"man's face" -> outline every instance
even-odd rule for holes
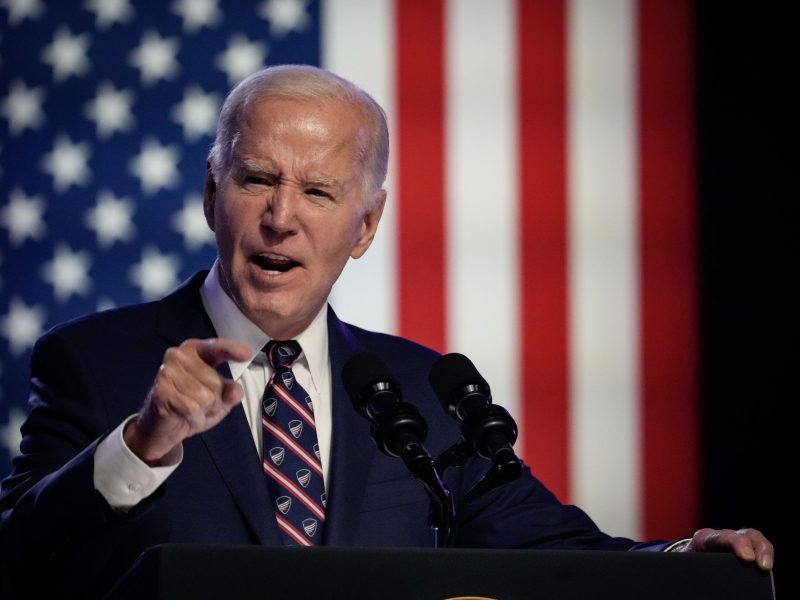
[[[205,214],[210,227],[215,232],[219,254],[222,286],[246,316],[274,339],[287,339],[295,336],[307,327],[322,307],[348,259],[361,257],[372,242],[383,207],[384,193],[376,190],[377,200],[367,211],[364,194],[364,168],[361,156],[368,133],[359,110],[343,102],[322,102],[268,98],[251,106],[243,118],[241,135],[233,147],[231,168],[218,183],[208,174],[205,192]]]

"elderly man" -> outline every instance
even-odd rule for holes
[[[327,304],[329,292],[350,257],[362,257],[373,241],[387,195],[382,187],[387,168],[388,136],[384,112],[367,93],[332,73],[305,65],[267,68],[247,78],[230,93],[223,107],[205,181],[205,215],[218,243],[218,259],[209,272],[200,273],[161,301],[97,314],[56,328],[39,341],[33,354],[31,412],[23,430],[22,454],[2,486],[2,552],[17,593],[55,585],[86,598],[105,591],[143,550],[159,543],[367,546],[432,546],[427,495],[402,462],[379,453],[361,416],[354,411],[340,375],[351,356],[369,350],[385,361],[428,423],[430,452],[439,453],[458,437],[457,424],[441,410],[426,378],[438,354],[402,338],[365,331],[341,322]],[[638,542],[606,535],[579,508],[563,505],[529,472],[469,505],[461,500],[486,470],[475,460],[447,474],[460,521],[453,544],[474,547],[526,547],[664,550],[668,542]],[[684,550],[727,550],[770,570],[774,550],[756,530],[700,530],[682,546]]]

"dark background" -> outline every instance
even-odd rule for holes
[[[789,7],[701,1],[697,3],[697,57],[700,226],[700,273],[702,340],[703,524],[712,527],[756,527],[765,533],[776,547],[775,585],[777,598],[798,598],[800,583],[790,531],[794,531],[794,481],[800,471],[792,438],[797,435],[791,415],[797,402],[798,344],[797,318],[798,294],[797,237],[798,233],[795,153],[790,151],[798,95],[790,89],[797,78],[797,21],[789,16]]]

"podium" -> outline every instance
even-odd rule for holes
[[[195,600],[242,598],[272,600],[346,599],[351,600],[443,600],[447,599],[550,600],[606,599],[623,600],[694,600],[773,600],[772,577],[738,561],[731,553],[671,553],[540,550],[308,548],[274,548],[241,546],[166,545],[148,549],[106,598],[110,600],[177,600],[191,597]]]

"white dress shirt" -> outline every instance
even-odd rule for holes
[[[228,362],[233,380],[241,384],[245,392],[242,404],[254,441],[253,451],[260,457],[262,442],[261,407],[263,391],[273,372],[262,349],[271,338],[245,317],[234,302],[220,287],[216,261],[200,291],[204,306],[219,337],[234,340],[251,348],[251,358],[245,362]],[[173,456],[167,456],[168,466],[151,467],[139,459],[123,442],[123,429],[133,414],[97,446],[94,459],[94,483],[96,488],[114,508],[124,511],[134,506],[154,492],[180,464],[183,454],[181,446]],[[295,337],[304,352],[292,368],[295,378],[312,399],[321,460],[326,488],[328,483],[331,435],[331,393],[330,359],[328,350],[327,306],[325,305],[305,331]]]

